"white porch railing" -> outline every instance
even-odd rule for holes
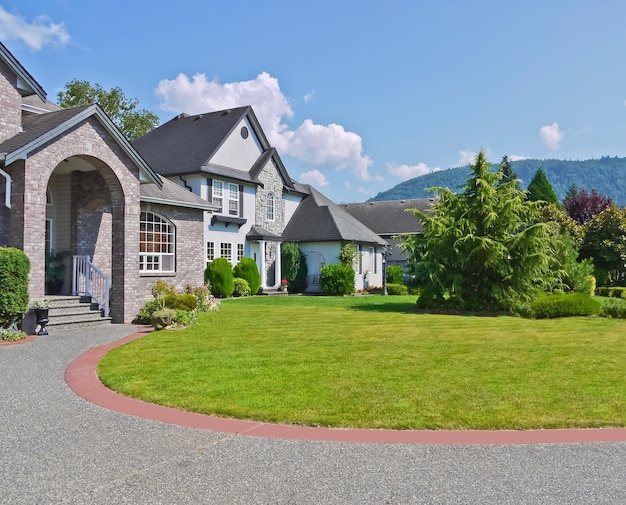
[[[72,291],[73,295],[90,296],[93,302],[98,303],[102,311],[104,317],[109,317],[109,299],[110,281],[109,277],[97,268],[91,261],[89,256],[73,256],[73,278]]]

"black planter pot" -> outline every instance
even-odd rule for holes
[[[49,335],[45,327],[49,321],[49,308],[36,308],[34,310],[37,323],[39,327],[39,331],[37,331],[37,335]]]

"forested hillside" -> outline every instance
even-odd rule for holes
[[[610,157],[581,161],[570,161],[550,159],[544,160],[535,160],[529,159],[511,162],[511,166],[517,175],[523,182],[522,186],[525,190],[538,168],[542,167],[558,197],[561,202],[570,186],[573,182],[581,189],[589,190],[594,189],[600,193],[609,196],[620,206],[626,205],[626,158]],[[454,168],[428,174],[405,181],[373,197],[369,201],[430,197],[434,194],[426,189],[432,187],[447,187],[456,192],[470,176],[469,166],[458,168]],[[501,160],[499,160],[491,166],[495,169]]]

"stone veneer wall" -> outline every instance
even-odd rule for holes
[[[273,160],[269,160],[257,177],[263,183],[263,187],[258,187],[256,196],[255,219],[255,224],[273,233],[280,235],[284,229],[285,225],[285,205],[283,199],[283,180]],[[266,244],[265,259],[265,267],[266,271],[267,285],[270,286],[278,283],[281,279],[276,279],[276,264],[278,243],[272,242]],[[266,207],[267,209],[267,196],[271,191],[274,195],[275,208],[274,211],[274,221],[267,220]]]

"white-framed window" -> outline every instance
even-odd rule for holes
[[[244,244],[240,244],[242,243],[238,244],[237,245],[237,262],[241,261],[244,255]]]
[[[220,256],[227,259],[230,263],[232,260],[232,244],[230,243],[221,243],[220,252]]]
[[[223,188],[224,182],[217,180],[212,180],[212,204],[219,208],[218,212],[223,212]]]
[[[215,246],[214,242],[207,242],[207,264],[215,259]]]
[[[372,247],[368,247],[368,252],[369,256],[368,261],[368,268],[369,272],[376,273],[375,254],[375,249]]]
[[[228,186],[228,193],[229,215],[239,216],[239,187],[237,184],[229,183]]]
[[[275,217],[275,200],[274,193],[270,191],[267,195],[266,214],[266,219],[269,221],[274,221]]]
[[[140,272],[175,272],[175,227],[170,221],[154,213],[146,211],[142,211],[140,215]]]

